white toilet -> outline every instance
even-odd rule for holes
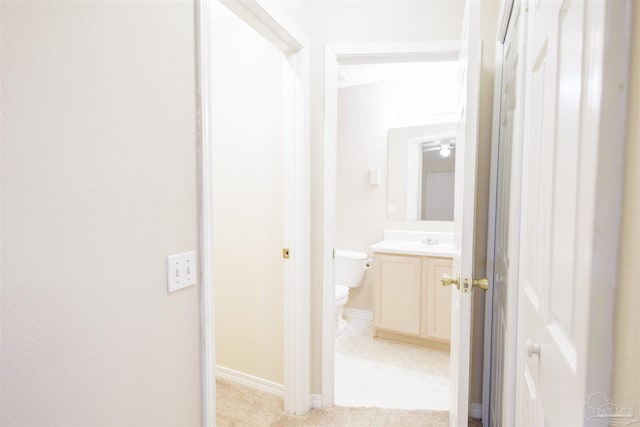
[[[346,322],[343,318],[343,310],[344,306],[348,300],[349,293],[349,289],[361,286],[363,282],[365,271],[371,267],[371,260],[367,260],[367,254],[348,250],[336,249],[334,256],[334,276],[336,304],[335,311],[335,336],[340,335],[346,327]]]

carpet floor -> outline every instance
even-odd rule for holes
[[[371,408],[357,408],[336,406],[328,409],[314,409],[303,416],[295,416],[284,412],[281,398],[222,380],[217,380],[217,427],[256,427],[269,426],[278,427],[301,426],[316,426],[383,427],[387,426],[402,427],[447,427],[449,422],[448,411],[424,410],[406,410]]]

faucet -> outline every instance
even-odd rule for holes
[[[429,245],[438,245],[439,243],[438,239],[431,237],[426,237],[422,240],[422,244]]]

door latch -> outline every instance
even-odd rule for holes
[[[470,293],[473,287],[477,287],[484,290],[488,290],[488,278],[477,279],[465,278],[461,280],[459,273],[456,278],[452,278],[446,274],[441,277],[441,282],[443,286],[447,286],[454,285],[464,293]]]

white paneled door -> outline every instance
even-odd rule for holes
[[[608,20],[622,2],[544,1],[528,1],[528,27],[527,48],[522,203],[518,318],[517,425],[552,425],[573,426],[589,424],[589,393],[596,391],[607,394],[605,382],[599,382],[610,368],[611,302],[615,284],[615,248],[617,237],[617,218],[619,214],[618,173],[615,166],[622,141],[619,129],[625,118],[615,110],[623,103],[624,74],[616,71],[625,57],[624,46],[613,37],[624,25],[624,19],[613,25]]]

